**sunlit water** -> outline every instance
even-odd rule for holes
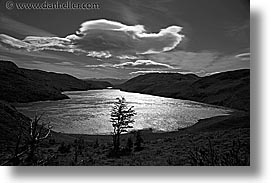
[[[45,112],[42,120],[46,122],[51,122],[54,130],[60,132],[86,134],[109,134],[112,130],[112,126],[110,122],[110,112],[117,97],[124,96],[129,106],[133,106],[137,114],[134,118],[136,122],[134,124],[134,129],[138,129],[151,128],[156,131],[171,131],[188,126],[195,123],[200,119],[221,115],[227,115],[230,111],[223,108],[196,102],[185,100],[174,99],[130,92],[124,92],[119,90],[107,89],[105,90],[96,90],[72,92],[63,92],[70,97],[70,99],[55,101],[36,102],[18,105],[17,109],[26,115],[32,118],[36,113],[40,114]]]

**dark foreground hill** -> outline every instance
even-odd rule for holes
[[[99,82],[94,83],[91,81],[88,83],[84,81],[67,74],[61,74],[52,72],[48,72],[39,70],[33,70],[21,68],[17,67],[14,63],[7,61],[0,61],[0,100],[4,100],[10,102],[28,102],[48,100],[57,100],[69,98],[60,92],[67,91],[74,91],[94,89],[99,89],[106,88],[106,82],[102,82],[103,84]]]
[[[241,70],[231,71],[215,74],[209,76],[203,77],[199,77],[190,73],[185,75],[181,74],[169,73],[152,73],[135,77],[135,78],[129,80],[121,85],[118,86],[119,89],[126,91],[143,93],[167,97],[183,99],[196,101],[211,104],[237,109],[248,111],[250,104],[250,71],[247,69],[243,69]]]

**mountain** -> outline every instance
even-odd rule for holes
[[[123,79],[111,78],[93,78],[89,79],[85,79],[86,82],[88,80],[97,81],[103,82],[101,81],[107,82],[113,85],[113,86],[122,84],[123,83],[127,81],[127,79]]]
[[[106,81],[99,81],[91,79],[83,79],[83,81],[89,84],[90,89],[103,89],[108,87],[112,87],[113,86],[110,82]]]
[[[191,84],[199,79],[199,77],[193,74],[181,75],[183,74],[173,73],[148,73],[150,74],[141,75],[129,80],[121,85],[116,86],[122,90],[156,95],[161,96],[177,98],[180,98],[183,94],[185,95],[190,92],[192,92],[192,88],[190,86]]]
[[[21,68],[20,70],[23,71],[23,72],[27,78],[31,78],[35,80],[37,82],[42,83],[47,86],[49,86],[56,89],[60,91],[73,91],[86,90],[90,89],[90,88],[89,84],[84,81],[83,81],[72,76],[71,75],[58,73],[42,71],[40,70],[33,70]]]
[[[231,108],[244,110],[249,112],[250,106],[250,69],[241,69],[243,70],[229,71],[204,77],[192,84],[192,87],[195,89],[196,93],[189,98],[192,100],[198,101],[211,104],[223,106]]]
[[[74,91],[104,88],[106,88],[103,82],[102,86],[97,81],[96,85],[92,83],[88,83],[84,81],[67,74],[63,74],[38,70],[33,70],[21,68],[17,67],[13,62],[7,61],[0,61],[0,100],[4,100],[10,102],[28,102],[48,100],[53,100],[68,99],[69,97],[60,92],[67,91]]]
[[[231,71],[215,74],[209,76],[203,77],[199,77],[193,74],[184,74],[186,75],[175,73],[153,73],[137,76],[118,86],[121,90],[156,95],[160,96],[190,100],[211,104],[237,109],[248,111],[250,104],[250,73],[249,69],[243,69],[241,70]]]

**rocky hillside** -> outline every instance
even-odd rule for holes
[[[232,108],[244,110],[248,111],[250,104],[250,71],[247,69],[241,69],[243,70],[230,71],[216,74],[209,76],[203,77],[199,77],[190,73],[185,75],[181,74],[169,73],[154,73],[142,75],[129,80],[121,85],[118,86],[120,89],[126,91],[143,93],[174,98],[190,100],[211,104],[223,106]]]

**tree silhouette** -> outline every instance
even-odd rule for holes
[[[124,133],[129,131],[127,130],[134,127],[132,125],[135,121],[131,118],[137,113],[133,110],[133,106],[129,108],[126,103],[126,101],[124,97],[120,97],[122,98],[117,98],[118,101],[116,102],[115,103],[112,109],[111,113],[111,117],[110,122],[112,123],[113,129],[112,136],[113,134],[113,142],[114,152],[117,153],[119,152],[120,148],[120,137],[121,133]]]
[[[28,153],[27,161],[33,165],[35,163],[35,151],[36,151],[39,144],[43,141],[48,138],[51,132],[51,128],[50,123],[43,123],[39,125],[39,122],[43,114],[39,116],[35,115],[34,119],[30,121],[29,129],[29,133],[27,136],[27,140],[26,144],[28,145],[28,150],[27,155]]]
[[[0,165],[6,165],[10,163],[15,166],[18,165],[38,165],[39,160],[41,163],[43,160],[37,158],[35,154],[40,143],[44,141],[44,140],[48,138],[51,132],[51,128],[50,123],[43,123],[43,122],[39,124],[39,122],[43,114],[39,116],[35,114],[34,119],[31,120],[27,123],[23,125],[23,121],[19,121],[19,133],[17,136],[17,140],[14,151],[13,156],[13,157],[2,164]],[[23,157],[26,155],[26,158]]]

